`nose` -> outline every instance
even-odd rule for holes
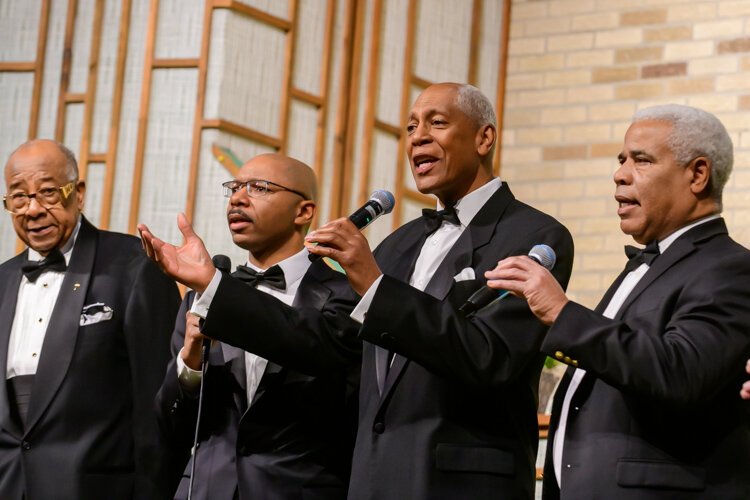
[[[632,168],[630,160],[625,159],[627,160],[623,161],[613,174],[613,179],[616,185],[624,185],[630,183]]]
[[[244,185],[232,193],[229,202],[231,206],[236,206],[247,205],[249,202],[249,196],[247,192],[247,187]]]
[[[31,217],[35,217],[47,211],[47,209],[41,205],[36,196],[31,196],[29,199],[29,204],[26,211],[24,215]]]
[[[431,141],[431,137],[429,131],[427,123],[423,121],[417,124],[413,130],[410,136],[410,141],[412,145],[417,146],[422,145]]]

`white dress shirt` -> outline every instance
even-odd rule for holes
[[[500,178],[493,178],[492,180],[463,197],[454,206],[461,225],[457,225],[443,222],[440,227],[426,238],[416,262],[414,270],[408,283],[423,292],[435,271],[475,216],[491,197],[502,185]],[[364,322],[365,315],[371,304],[378,287],[382,279],[382,274],[371,286],[351,313],[351,317],[360,323]],[[444,208],[438,201],[436,209],[441,210]]]
[[[287,287],[283,290],[269,286],[262,282],[256,286],[258,290],[273,296],[288,305],[292,305],[300,284],[311,263],[308,257],[308,251],[304,249],[296,254],[278,263],[283,272]],[[246,384],[248,405],[251,403],[267,366],[267,359],[245,351]],[[203,294],[196,295],[196,298],[191,309],[191,313],[205,319],[221,279],[221,273],[217,270],[210,283]],[[177,366],[178,378],[183,389],[190,393],[194,392],[200,383],[202,373],[185,365],[180,355],[177,355]],[[249,262],[245,265],[257,271],[265,271]],[[252,318],[248,318],[248,329],[252,331]]]
[[[571,401],[586,372],[584,369],[576,368],[564,398],[557,430],[554,437],[553,446],[553,466],[559,488],[561,486],[561,476],[564,439]],[[618,312],[620,308],[637,284],[649,269],[649,265],[644,263],[632,271],[625,277],[613,296],[602,315],[607,318],[613,318]],[[719,213],[699,220],[681,228],[671,234],[658,243],[660,254],[665,253],[669,246],[680,236],[694,227],[720,217]]]
[[[18,290],[16,307],[8,347],[6,371],[6,379],[23,375],[32,375],[36,373],[44,340],[53,310],[65,276],[65,272],[46,270],[32,283],[23,275]],[[63,254],[66,264],[69,264],[75,242],[80,228],[81,222],[80,217],[72,234],[64,246],[59,249]],[[44,258],[37,252],[29,247],[28,256],[29,261],[40,261]]]

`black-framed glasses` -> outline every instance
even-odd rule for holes
[[[72,181],[62,186],[56,187],[45,187],[38,190],[34,193],[28,193],[21,191],[10,193],[3,196],[3,203],[5,210],[15,215],[24,215],[28,210],[32,198],[36,200],[42,207],[48,210],[57,206],[62,206],[64,202],[68,199],[75,188],[76,181]]]
[[[262,180],[254,179],[245,182],[234,180],[222,183],[224,197],[230,198],[236,192],[244,186],[248,195],[254,198],[260,198],[276,192],[283,191],[291,192],[300,196],[306,200],[310,198],[301,192],[267,180]],[[272,186],[277,189],[270,189],[269,186]]]

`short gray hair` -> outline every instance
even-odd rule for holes
[[[492,104],[486,96],[477,88],[468,84],[459,84],[456,97],[456,106],[465,114],[476,123],[477,128],[490,124],[497,130],[497,119]]]
[[[710,189],[710,196],[721,205],[723,189],[730,175],[733,165],[733,144],[725,127],[716,116],[706,111],[689,106],[674,104],[669,104],[645,108],[636,112],[633,118],[633,123],[648,120],[664,121],[672,125],[672,130],[668,141],[668,145],[678,164],[684,166],[694,159],[701,156],[705,157],[711,162]]]

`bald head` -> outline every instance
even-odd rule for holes
[[[47,139],[33,139],[22,144],[15,149],[9,157],[5,167],[5,175],[7,179],[9,172],[8,168],[13,168],[14,160],[20,157],[33,157],[40,161],[50,164],[57,164],[61,165],[65,172],[65,176],[68,181],[74,181],[78,179],[78,166],[73,152],[64,145],[55,141]]]
[[[317,183],[315,174],[311,167],[300,161],[284,155],[276,153],[269,153],[256,156],[245,164],[241,170],[250,169],[261,164],[271,168],[273,172],[273,178],[266,178],[266,179],[307,195],[308,199],[315,201],[317,198]]]

